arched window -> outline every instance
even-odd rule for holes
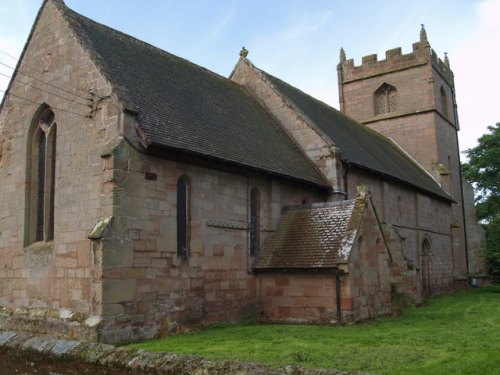
[[[377,115],[392,112],[396,112],[398,109],[398,100],[397,91],[395,87],[386,83],[385,83],[378,89],[377,89],[374,95],[374,100],[375,114]]]
[[[260,244],[260,194],[257,188],[255,187],[251,189],[250,200],[250,254],[255,255],[258,253]]]
[[[177,182],[177,256],[186,257],[189,255],[189,226],[190,218],[189,213],[190,201],[190,188],[188,178],[185,176],[181,176]]]
[[[425,297],[426,296],[430,295],[432,290],[431,285],[431,244],[430,240],[427,236],[422,242],[421,255],[421,260],[422,292]]]
[[[442,109],[443,116],[448,117],[448,102],[446,92],[444,88],[444,87],[441,86],[440,91],[441,111]]]
[[[57,128],[54,114],[50,108],[45,108],[35,121],[35,124],[30,135],[31,143],[28,149],[28,169],[29,173],[28,178],[28,221],[27,225],[28,231],[27,235],[28,243],[42,241],[46,242],[54,239],[54,209],[55,187],[56,145]]]

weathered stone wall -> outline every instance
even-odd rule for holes
[[[385,83],[395,86],[398,96],[398,115],[413,113],[418,110],[431,109],[433,104],[430,94],[431,87],[428,81],[429,69],[426,64],[429,60],[429,49],[424,45],[418,45],[413,53],[405,55],[393,56],[385,60],[377,61],[375,56],[364,57],[362,65],[355,67],[353,61],[349,60],[341,66],[342,79],[339,84],[343,101],[343,112],[349,116],[363,123],[377,119],[381,119],[392,113],[376,115],[375,111],[374,92]],[[408,82],[413,83],[408,86]]]
[[[431,244],[431,258],[430,263],[431,289],[435,293],[447,290],[453,287],[453,256],[451,243],[452,239],[450,228],[452,217],[450,203],[434,198],[393,182],[383,180],[366,172],[355,169],[349,169],[347,187],[362,185],[367,185],[372,197],[372,201],[379,219],[384,225],[385,238],[394,261],[399,263],[392,266],[397,269],[394,281],[395,287],[415,301],[420,301],[420,287],[421,277],[422,247],[424,239],[428,238]],[[353,193],[348,199],[355,198]],[[348,188],[349,193],[354,189]]]
[[[282,207],[308,201],[322,201],[326,199],[325,193],[290,182],[243,171],[225,171],[186,162],[180,156],[174,161],[141,154],[124,143],[109,157],[120,172],[114,188],[115,207],[110,236],[99,239],[103,262],[103,311],[105,323],[101,331],[102,341],[115,342],[175,333],[185,325],[196,323],[240,319],[247,309],[255,309],[257,304],[256,279],[250,268],[254,258],[250,254],[249,224],[250,220],[250,191],[255,186],[260,192],[260,238],[262,243],[275,228],[280,217]],[[185,258],[177,256],[176,210],[177,206],[177,182],[180,176],[187,176],[190,191],[189,256]]]
[[[374,318],[381,316],[391,314],[391,279],[389,254],[384,244],[384,237],[372,207],[370,203],[366,208],[351,252],[348,257],[348,261],[341,269],[347,271],[347,275],[342,278],[342,322],[352,322]]]
[[[311,323],[334,324],[364,320],[391,313],[391,272],[388,252],[384,244],[384,237],[374,212],[369,204],[365,211],[352,248],[346,259],[339,260],[339,270],[303,271],[276,271],[259,274],[258,283],[261,299],[261,305],[266,320],[276,322]],[[340,302],[341,318],[337,312],[337,302]],[[340,284],[339,296],[337,294],[337,279]]]
[[[0,327],[84,337],[89,340],[118,341],[141,338],[179,330],[180,324],[204,320],[208,322],[239,318],[245,308],[256,304],[255,278],[251,271],[252,258],[249,254],[249,194],[252,187],[259,188],[261,205],[261,242],[274,229],[284,205],[326,200],[324,194],[314,189],[260,175],[237,171],[224,172],[183,162],[169,161],[139,153],[122,139],[121,133],[134,138],[134,116],[118,114],[111,90],[52,3],[48,2],[41,14],[0,115],[1,143],[0,173],[2,184],[0,195],[0,306],[4,307],[0,319]],[[41,103],[48,104],[55,114],[57,126],[55,198],[55,237],[51,242],[31,244],[25,242],[28,140],[29,130]],[[188,176],[190,183],[190,256],[185,261],[176,255],[176,183],[180,175]],[[103,100],[89,94],[89,89],[101,97],[112,96]],[[41,82],[49,82],[63,91]]]
[[[376,56],[366,56],[360,66],[354,66],[352,59],[339,64],[339,88],[344,112],[362,123],[394,140],[442,184],[444,190],[448,191],[457,203],[453,205],[453,219],[448,222],[452,225],[453,271],[455,279],[463,279],[467,273],[464,220],[462,204],[462,195],[460,178],[459,151],[457,137],[458,122],[454,100],[454,78],[450,68],[431,50],[427,41],[413,44],[413,52],[402,55],[400,49],[387,51],[385,60],[377,61]],[[397,91],[398,107],[396,111],[375,115],[374,93],[385,82],[395,87]],[[442,101],[441,88],[446,93]]]
[[[112,101],[107,99],[100,102],[86,100],[89,89],[102,96],[109,94],[109,88],[52,3],[48,2],[41,15],[24,53],[24,57],[6,96],[0,115],[0,136],[2,148],[0,160],[0,249],[0,306],[9,307],[37,308],[54,317],[76,313],[86,317],[100,314],[100,286],[98,280],[98,267],[87,236],[100,218],[112,215],[112,206],[102,188],[104,163],[100,155],[107,142],[117,137],[118,114]],[[55,177],[55,220],[54,241],[30,244],[26,239],[28,207],[27,202],[28,177],[29,131],[42,103],[49,106],[54,113],[57,126]],[[41,324],[32,329],[47,329]],[[52,86],[43,82],[51,82]]]
[[[265,321],[271,322],[312,323],[333,324],[338,322],[336,306],[337,302],[336,293],[336,280],[333,271],[323,271],[318,273],[310,272],[266,272],[258,275],[258,287],[260,291],[260,301]]]

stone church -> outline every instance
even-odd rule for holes
[[[173,334],[188,325],[238,319],[257,310],[265,321],[340,324],[391,314],[395,297],[418,305],[428,296],[467,285],[467,277],[485,274],[481,235],[468,189],[466,195],[461,181],[457,135],[459,128],[453,76],[447,57],[442,62],[431,49],[424,29],[410,54],[391,49],[380,62],[375,55],[366,56],[358,67],[341,50],[339,72],[340,112],[252,64],[244,48],[229,79],[75,13],[60,0],[44,0],[0,108],[0,329],[16,329],[69,338],[115,343]]]

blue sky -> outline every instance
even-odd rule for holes
[[[66,4],[74,10],[95,20],[129,34],[228,77],[237,60],[239,51],[243,45],[250,51],[248,58],[257,66],[337,108],[338,94],[336,69],[340,47],[344,47],[348,58],[354,58],[356,64],[360,64],[362,56],[375,53],[383,60],[386,49],[402,47],[404,53],[410,52],[412,43],[418,41],[421,22],[425,25],[431,46],[441,58],[448,52],[455,78],[461,128],[460,141],[462,149],[473,147],[478,137],[486,131],[486,126],[500,121],[498,88],[500,84],[500,0],[380,0],[376,1],[360,0],[266,0],[144,0],[140,2],[128,0],[66,0]],[[16,57],[20,54],[42,0],[0,0],[0,50]],[[12,64],[12,59],[0,52],[0,61]],[[0,89],[5,89],[8,80],[0,75]],[[2,66],[0,72],[9,76],[12,72]]]

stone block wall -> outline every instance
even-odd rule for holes
[[[339,63],[339,87],[343,111],[348,115],[386,136],[392,139],[428,171],[457,202],[453,206],[452,236],[453,256],[453,270],[455,279],[464,279],[467,273],[464,217],[462,203],[462,194],[460,178],[459,149],[457,137],[458,123],[454,93],[454,78],[449,66],[438,58],[426,40],[414,44],[412,53],[402,55],[400,49],[387,51],[386,59],[378,61],[376,55],[364,57],[361,66],[355,66],[352,60]],[[396,111],[376,115],[375,109],[374,93],[384,82],[396,87],[398,106]]]
[[[80,320],[100,314],[100,291],[98,266],[88,236],[99,218],[112,215],[112,208],[105,191],[101,190],[101,175],[105,167],[100,152],[118,133],[119,116],[113,101],[109,98],[97,104],[96,97],[89,94],[89,89],[101,96],[109,95],[110,89],[51,2],[48,2],[40,15],[24,52],[24,57],[16,73],[5,98],[0,115],[0,180],[2,184],[0,191],[0,305],[8,309],[27,308],[25,317],[47,315],[69,326],[67,315],[78,314]],[[54,111],[57,130],[55,176],[54,241],[33,243],[27,241],[27,218],[30,209],[27,204],[29,149],[32,145],[28,144],[30,130],[35,126],[36,116],[45,105]],[[4,314],[11,321],[20,314]],[[35,324],[41,332],[48,328],[42,324]],[[55,87],[43,82],[51,82]]]
[[[370,206],[365,211],[353,245],[345,262],[340,264],[338,269],[332,270],[293,270],[287,271],[283,270],[267,271],[258,274],[258,287],[260,298],[260,303],[266,320],[274,322],[312,323],[333,324],[360,321],[391,313],[391,279],[390,258],[384,243],[384,238],[374,212]],[[341,318],[337,314],[337,302],[340,302]],[[337,280],[339,280],[339,295],[337,295]]]
[[[283,207],[307,201],[324,201],[327,193],[290,182],[243,171],[225,171],[187,162],[179,155],[174,161],[141,154],[123,142],[108,159],[107,163],[120,171],[121,179],[115,182],[113,188],[114,213],[109,237],[100,239],[97,245],[102,262],[104,324],[100,332],[103,341],[116,342],[176,333],[185,325],[240,319],[246,309],[253,309],[257,304],[256,280],[251,268],[254,257],[250,255],[249,223],[250,219],[250,190],[255,187],[260,191],[260,238],[261,244],[277,225]],[[177,180],[185,175],[189,182],[189,236],[188,257],[177,256]]]
[[[418,63],[413,66],[413,69],[394,71],[387,67],[385,69],[380,66],[374,67],[372,74],[360,77],[358,76],[345,80],[341,83],[341,87],[343,100],[343,112],[361,123],[365,123],[391,116],[400,116],[413,113],[417,111],[428,110],[433,108],[433,101],[431,93],[433,89],[428,80],[428,76],[430,73],[428,66]],[[385,83],[395,87],[397,91],[398,103],[398,111],[376,115],[375,108],[374,93]],[[390,74],[380,74],[386,71],[390,72]],[[407,84],[411,81],[411,85]]]
[[[369,203],[365,211],[352,248],[348,258],[348,262],[344,265],[340,265],[340,269],[347,273],[342,279],[342,321],[347,322],[353,322],[361,320],[372,319],[379,316],[387,315],[392,312],[391,303],[391,279],[389,254],[384,244],[384,237],[372,206]]]
[[[271,322],[306,323],[312,323],[333,324],[338,322],[337,312],[336,281],[333,271],[309,272],[277,272],[266,272],[258,275],[258,288],[260,292],[260,301],[265,320]]]
[[[431,258],[430,262],[431,288],[434,294],[454,288],[454,273],[455,255],[452,250],[453,237],[451,231],[452,218],[451,209],[451,203],[416,191],[403,185],[376,177],[364,171],[351,169],[348,176],[348,187],[364,184],[368,186],[378,218],[382,222],[387,243],[394,262],[392,266],[394,270],[394,287],[415,301],[421,301],[422,255],[422,246],[424,239],[428,238],[431,244]],[[348,188],[348,192],[352,192],[353,188]],[[457,256],[465,257],[463,253]],[[351,195],[349,199],[355,198]]]

